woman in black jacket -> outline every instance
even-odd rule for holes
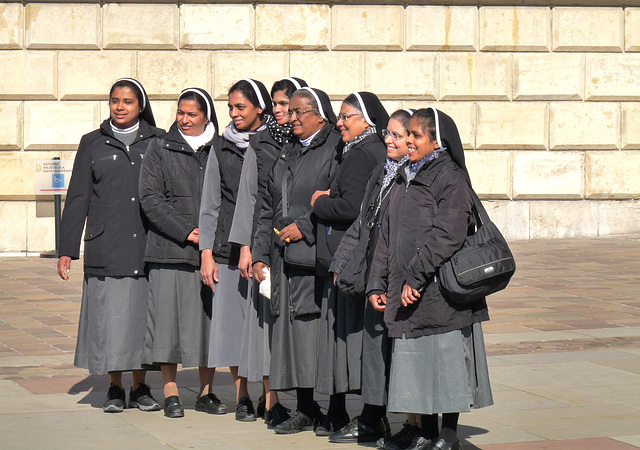
[[[152,398],[149,388],[145,383],[145,371],[141,370],[146,310],[147,284],[143,258],[146,239],[146,226],[141,215],[138,192],[138,180],[142,159],[149,143],[164,132],[157,128],[146,93],[140,83],[133,79],[124,78],[115,82],[109,93],[110,119],[105,120],[98,129],[82,137],[76,156],[65,204],[60,230],[58,273],[63,280],[67,280],[71,261],[79,258],[80,242],[86,219],[83,294],[74,364],[96,375],[109,374],[110,386],[103,408],[104,412],[121,412],[125,405],[125,392],[122,385],[122,371],[133,370],[133,383],[130,393],[129,407],[137,407],[142,410],[160,410],[160,405]]]
[[[432,108],[417,110],[410,123],[408,143],[410,162],[400,174],[393,189],[372,265],[367,291],[371,305],[383,312],[392,342],[392,351],[388,407],[390,411],[421,414],[422,436],[416,437],[408,448],[415,450],[462,450],[456,432],[459,412],[493,404],[482,332],[481,322],[489,319],[486,301],[482,299],[466,305],[452,304],[442,296],[435,278],[437,269],[461,247],[467,235],[475,227],[469,179],[464,162],[462,147],[455,123],[443,113]],[[438,412],[443,414],[442,429],[438,430]]]
[[[345,393],[361,390],[361,372],[360,361],[362,349],[362,335],[364,311],[364,302],[358,302],[345,298],[335,287],[332,276],[328,270],[336,250],[345,232],[358,216],[367,183],[374,168],[385,159],[386,147],[383,142],[382,130],[386,128],[389,117],[376,95],[369,92],[355,92],[348,96],[341,105],[338,123],[344,145],[339,168],[329,190],[317,191],[312,198],[313,212],[318,221],[318,274],[324,278],[322,297],[322,316],[318,345],[321,352],[319,356],[317,390],[322,393],[331,395],[327,417],[324,423],[316,429],[316,435],[328,436],[349,423],[345,402]]]
[[[316,246],[315,231],[316,222],[311,210],[311,197],[316,190],[328,188],[338,165],[336,149],[341,137],[335,128],[335,117],[327,94],[322,91],[306,87],[293,93],[289,110],[295,138],[283,148],[281,155],[270,173],[252,250],[254,276],[261,283],[264,279],[263,269],[270,266],[271,296],[271,311],[273,315],[271,362],[269,370],[270,388],[274,390],[297,390],[297,411],[296,415],[273,428],[277,434],[289,434],[312,429],[322,418],[313,401],[313,390],[316,385],[317,349],[317,337],[320,319],[319,292],[323,281],[316,276],[315,257]]]
[[[352,264],[359,260],[354,256],[362,250],[366,267],[360,275],[365,283],[381,229],[382,219],[388,206],[389,196],[399,169],[408,160],[408,150],[406,142],[408,135],[408,127],[413,111],[401,109],[395,112],[390,117],[387,128],[382,130],[387,148],[386,161],[375,169],[368,183],[360,209],[360,215],[347,231],[334,255],[330,271],[333,275],[339,290],[353,285],[342,285],[343,278],[354,274]],[[373,441],[385,435],[388,431],[386,416],[386,393],[389,353],[388,336],[382,313],[375,310],[365,298],[365,291],[356,293],[348,292],[352,300],[365,303],[362,354],[362,382],[361,393],[364,406],[360,416],[354,417],[350,423],[329,437],[329,441],[344,443]],[[402,436],[414,434],[407,444],[418,434],[414,416]]]
[[[282,79],[273,84],[271,91],[273,107],[273,115],[266,117],[266,128],[251,136],[244,158],[229,241],[240,246],[239,269],[243,277],[248,280],[253,277],[251,252],[252,242],[269,174],[284,145],[293,138],[293,129],[289,123],[288,112],[292,93],[308,84],[303,80],[291,77]],[[275,426],[291,417],[279,400],[278,393],[269,389],[270,342],[269,337],[273,318],[270,312],[269,301],[259,291],[259,284],[254,281],[246,305],[238,374],[251,382],[262,382],[264,387],[263,396],[257,408],[257,414],[265,419],[265,424]]]
[[[195,406],[195,410],[215,414],[225,413],[226,409],[212,392],[214,369],[207,368],[208,340],[211,315],[211,289],[201,284],[198,222],[205,168],[209,155],[217,138],[217,122],[211,98],[207,92],[197,87],[183,90],[179,97],[175,121],[166,135],[151,146],[144,160],[140,178],[141,206],[149,222],[149,235],[144,259],[149,263],[149,296],[145,350],[145,363],[160,363],[164,382],[165,406],[164,414],[168,417],[184,417],[184,411],[176,385],[177,364],[187,367],[199,367],[200,387]]]
[[[241,247],[229,241],[245,154],[253,137],[259,132],[265,129],[272,105],[267,89],[261,82],[245,77],[230,87],[228,104],[231,123],[225,128],[221,142],[211,159],[206,172],[200,219],[200,249],[202,253],[202,281],[214,290],[212,320],[209,342],[208,366],[213,367],[229,367],[236,386],[236,420],[249,422],[257,419],[247,388],[247,379],[238,375],[245,311],[251,287],[238,268]]]

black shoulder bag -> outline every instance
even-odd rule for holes
[[[491,220],[476,193],[469,187],[474,204],[473,211],[476,221],[476,232],[465,239],[463,246],[446,262],[437,270],[437,278],[440,290],[444,297],[454,303],[463,304],[470,303],[506,288],[516,269],[515,260],[506,241],[496,226]]]

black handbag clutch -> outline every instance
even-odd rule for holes
[[[473,209],[476,220],[476,232],[466,238],[462,248],[458,251],[437,270],[437,278],[440,290],[444,297],[454,303],[463,304],[473,302],[504,289],[509,283],[516,270],[515,260],[506,241],[496,226],[490,219],[480,200],[475,192],[471,189],[474,205]]]

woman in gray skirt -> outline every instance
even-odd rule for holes
[[[291,97],[294,91],[308,85],[305,81],[297,78],[289,77],[277,81],[270,90],[273,101],[273,116],[267,116],[267,128],[250,136],[250,144],[245,153],[233,222],[229,237],[229,241],[240,246],[239,270],[242,276],[248,280],[253,278],[251,251],[252,242],[269,174],[284,145],[293,138],[293,129],[289,123],[288,111]],[[261,293],[256,279],[251,286],[252,291],[247,301],[238,372],[239,376],[246,377],[249,382],[263,382],[263,396],[258,405],[257,414],[265,419],[267,425],[275,426],[290,418],[288,411],[279,401],[278,393],[269,389],[269,371],[271,347],[270,331],[273,320],[268,299]]]
[[[401,172],[392,191],[387,212],[372,264],[367,290],[370,302],[376,310],[382,311],[392,342],[392,349],[388,407],[391,412],[421,413],[421,436],[416,437],[407,448],[414,450],[461,450],[462,446],[457,435],[457,425],[460,412],[491,405],[492,401],[481,323],[489,319],[486,301],[482,299],[465,305],[450,303],[441,293],[435,278],[436,270],[461,247],[466,237],[475,228],[470,182],[456,125],[449,116],[433,108],[417,110],[409,124],[409,163]],[[438,428],[438,413],[442,414],[442,429]]]
[[[272,112],[271,99],[265,86],[257,80],[245,78],[233,84],[229,90],[228,99],[229,116],[233,119],[225,129],[220,143],[212,157],[206,171],[200,218],[200,249],[202,253],[202,281],[214,291],[212,311],[212,324],[210,333],[208,363],[210,367],[229,367],[236,387],[236,420],[246,422],[258,420],[247,387],[247,378],[238,375],[243,329],[246,313],[247,299],[250,295],[249,281],[242,277],[238,266],[241,246],[228,242],[236,205],[239,184],[246,151],[252,138],[258,132],[266,129],[267,118]]]
[[[144,268],[144,251],[146,239],[146,228],[141,215],[138,198],[138,179],[142,160],[149,143],[165,132],[157,128],[146,93],[139,82],[130,78],[122,78],[112,85],[109,96],[110,118],[104,121],[100,128],[82,137],[76,156],[65,204],[60,230],[58,273],[63,280],[68,280],[72,260],[78,260],[82,233],[86,221],[84,256],[84,282],[74,366],[88,369],[91,374],[102,375],[109,374],[110,386],[103,408],[104,412],[121,412],[125,405],[125,391],[122,384],[122,372],[133,370],[133,385],[130,391],[129,407],[137,407],[143,411],[159,410],[160,406],[153,398],[145,379],[146,372],[142,368],[142,357],[147,299],[147,280]]]
[[[224,414],[226,409],[212,392],[214,370],[207,366],[212,290],[201,283],[200,267],[198,218],[205,170],[210,153],[217,140],[217,122],[211,97],[203,89],[191,88],[183,91],[179,96],[175,122],[166,135],[151,146],[145,157],[140,177],[140,202],[145,215],[149,222],[149,235],[144,259],[149,263],[149,297],[144,359],[146,363],[160,363],[164,382],[165,406],[164,414],[168,417],[184,417],[184,411],[179,395],[176,380],[178,363],[185,367],[199,367],[200,387],[195,406],[195,410],[215,414]]]

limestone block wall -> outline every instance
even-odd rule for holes
[[[625,7],[614,2],[577,2],[585,6],[509,6],[504,2],[455,2],[393,1],[351,2],[223,1],[219,4],[160,0],[143,2],[0,3],[0,252],[48,250],[54,247],[52,208],[48,198],[33,195],[33,161],[58,156],[70,160],[82,135],[96,128],[108,114],[107,99],[109,87],[116,78],[130,76],[142,81],[150,96],[159,126],[168,128],[172,122],[177,95],[184,87],[200,86],[212,93],[221,126],[227,124],[226,91],[240,77],[255,77],[268,85],[285,76],[298,76],[329,93],[337,110],[342,99],[356,89],[376,92],[390,112],[401,107],[435,106],[454,117],[460,130],[474,186],[509,239],[594,236],[640,231],[640,7]]]

